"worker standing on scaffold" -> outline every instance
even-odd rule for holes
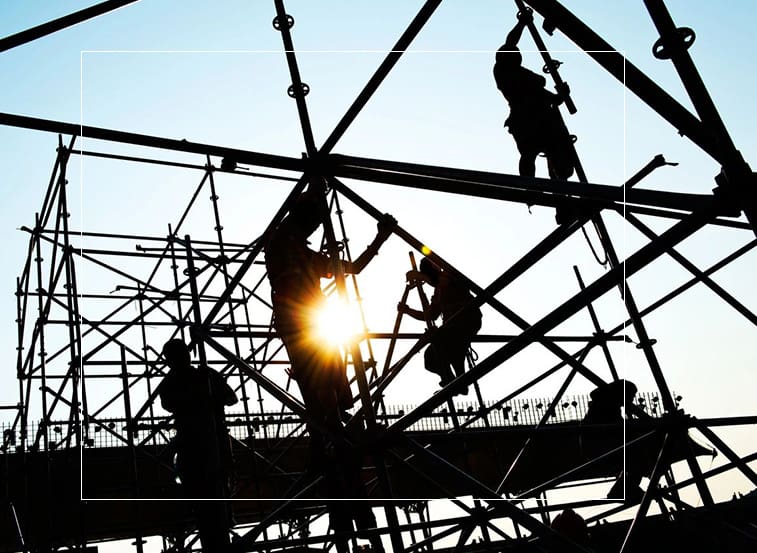
[[[398,311],[419,320],[433,320],[442,315],[443,327],[437,333],[424,354],[425,369],[440,376],[440,386],[444,387],[457,376],[461,376],[465,370],[465,360],[473,339],[481,328],[482,315],[479,307],[469,309],[464,313],[457,314],[473,300],[473,296],[464,284],[432,262],[427,256],[420,261],[419,271],[412,270],[407,272],[407,281],[425,282],[434,287],[434,293],[428,306],[427,312],[411,308],[403,303],[397,305]]]
[[[559,114],[558,107],[563,101],[562,97],[545,89],[546,79],[522,66],[522,57],[517,46],[524,29],[532,19],[532,11],[527,9],[518,13],[518,22],[508,34],[505,43],[497,50],[493,72],[497,87],[509,103],[510,113],[504,124],[513,136],[520,154],[519,171],[520,176],[535,177],[535,160],[539,153],[544,153],[547,159],[550,178],[567,180],[573,173],[575,164],[575,156],[572,144],[572,139]]]
[[[325,183],[321,177],[312,177],[307,188],[295,201],[288,214],[271,233],[264,248],[265,262],[272,291],[273,323],[287,351],[291,365],[291,374],[299,387],[309,418],[311,469],[324,475],[326,497],[360,499],[367,497],[361,477],[361,456],[345,446],[346,432],[343,424],[354,401],[346,374],[346,366],[337,347],[328,345],[318,338],[315,328],[315,312],[325,301],[320,282],[321,278],[331,278],[339,261],[308,247],[308,239],[323,222],[325,214]],[[350,531],[353,521],[359,530],[376,528],[376,520],[369,505],[359,501],[350,503],[328,502],[331,527],[337,531]],[[390,236],[398,222],[386,213],[378,220],[376,237],[354,262],[342,261],[343,272],[351,274],[358,274],[378,252],[380,247]],[[347,553],[346,540],[341,539],[336,541],[339,553]],[[371,539],[374,551],[383,551],[379,537]]]
[[[310,250],[308,239],[322,223],[321,212],[325,205],[325,185],[320,177],[314,177],[306,191],[297,198],[289,213],[271,233],[264,248],[265,262],[272,291],[273,323],[289,355],[292,377],[297,383],[310,419],[319,427],[340,432],[344,412],[354,405],[346,374],[346,368],[337,347],[326,344],[318,338],[315,328],[315,312],[325,301],[320,282],[321,278],[333,277],[337,260],[332,260],[327,254]],[[388,214],[379,220],[377,236],[354,262],[342,261],[344,273],[355,274],[360,273],[392,233],[397,221]],[[310,436],[320,440],[320,431],[309,425]]]
[[[189,499],[224,499],[229,497],[229,481],[232,470],[232,452],[225,420],[224,408],[238,402],[236,394],[219,373],[206,366],[197,368],[192,367],[190,350],[181,339],[172,339],[165,343],[162,353],[169,371],[157,389],[163,408],[174,415],[176,432],[175,443],[177,450],[176,466],[185,497]],[[224,552],[229,544],[230,512],[227,503],[219,501],[197,501],[192,503],[203,551]]]

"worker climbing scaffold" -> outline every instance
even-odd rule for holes
[[[550,178],[567,180],[573,173],[575,166],[575,156],[572,137],[569,133],[558,111],[558,106],[566,99],[568,92],[567,84],[563,87],[560,94],[555,94],[545,89],[546,79],[524,67],[522,63],[522,56],[517,46],[524,30],[531,21],[533,16],[530,8],[518,12],[518,21],[508,34],[504,44],[497,50],[493,72],[496,84],[509,104],[510,113],[505,122],[505,126],[513,136],[520,154],[519,171],[520,176],[534,177],[536,172],[535,160],[541,152],[546,156]]]
[[[334,259],[327,254],[310,250],[307,240],[324,222],[328,215],[325,197],[325,183],[321,177],[312,177],[307,190],[297,198],[289,213],[272,232],[265,245],[265,262],[272,291],[273,323],[287,351],[291,364],[291,375],[299,387],[307,413],[310,438],[310,471],[314,476],[322,475],[324,479],[324,497],[363,499],[366,495],[360,473],[362,454],[349,444],[359,441],[359,437],[347,434],[345,423],[350,417],[348,411],[354,404],[344,361],[337,347],[328,345],[318,337],[315,329],[317,314],[326,299],[321,288],[320,279],[335,276],[339,262],[344,273],[356,274],[361,272],[391,234],[397,221],[387,213],[378,221],[376,237],[359,257],[352,262]],[[338,502],[329,502],[331,528],[338,532],[350,531],[354,522],[359,530],[376,527],[376,521],[369,506],[364,504],[350,508]],[[337,539],[337,548],[340,553],[346,552],[346,543]],[[380,539],[373,539],[374,550],[380,551]]]
[[[224,407],[233,405],[238,401],[235,393],[220,374],[203,364],[197,368],[192,367],[190,349],[181,339],[172,339],[165,343],[162,353],[165,361],[170,370],[157,389],[163,408],[174,415],[176,432],[174,443],[177,450],[176,467],[185,497],[192,500],[211,499],[226,499],[230,496],[229,483],[232,472],[232,451],[225,423]],[[203,551],[225,552],[229,545],[229,528],[231,524],[231,514],[227,504],[222,501],[193,501],[192,506],[196,520]]]
[[[419,270],[413,269],[406,274],[409,284],[417,286],[421,295],[422,310],[411,309],[404,301],[397,304],[398,313],[406,314],[418,320],[426,321],[432,329],[432,321],[442,316],[443,325],[436,333],[424,354],[425,369],[440,376],[440,386],[444,387],[465,372],[465,362],[470,350],[471,342],[481,328],[482,315],[479,308],[464,309],[472,301],[473,297],[467,287],[452,275],[435,264],[426,256],[420,262]],[[435,289],[430,302],[426,301],[420,285],[425,282]],[[411,254],[411,260],[414,266],[414,259]],[[467,389],[462,392],[467,394]]]
[[[272,291],[273,323],[287,351],[291,364],[291,375],[298,385],[311,422],[309,430],[314,440],[325,429],[333,431],[341,428],[345,412],[353,406],[353,398],[346,375],[346,368],[337,347],[329,347],[317,338],[315,330],[316,314],[325,300],[320,283],[321,278],[328,278],[335,274],[335,260],[325,253],[317,252],[308,248],[308,239],[322,223],[325,201],[322,182],[317,179],[295,202],[289,214],[273,231],[265,246],[265,262]],[[341,261],[344,273],[355,274],[361,272],[391,234],[396,222],[393,217],[386,215],[378,223],[377,236],[354,262]]]

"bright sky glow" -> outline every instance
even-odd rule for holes
[[[362,332],[359,312],[355,306],[342,299],[337,294],[331,294],[315,312],[315,330],[318,337],[324,340],[330,345],[343,347],[348,346]]]

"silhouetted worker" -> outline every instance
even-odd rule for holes
[[[572,145],[572,139],[559,114],[558,107],[563,100],[561,96],[545,90],[546,78],[521,66],[522,58],[517,46],[525,27],[532,19],[532,12],[527,10],[519,13],[517,23],[507,36],[505,43],[497,50],[493,72],[497,87],[509,103],[510,113],[504,124],[513,136],[520,154],[519,171],[520,176],[535,176],[535,160],[539,153],[544,153],[547,159],[550,178],[567,179],[573,174],[575,157]]]
[[[235,393],[218,373],[209,367],[194,368],[191,363],[190,350],[181,339],[171,339],[163,346],[163,357],[170,370],[158,387],[162,408],[174,414],[176,434],[174,441],[177,451],[177,469],[185,497],[193,499],[207,498],[220,499],[228,497],[232,460],[229,438],[225,424],[224,407],[238,402]],[[203,551],[211,552],[222,551],[228,546],[229,514],[225,502],[198,501],[194,506]]]
[[[331,501],[327,502],[327,507],[329,514],[329,519],[332,530],[337,533],[352,533],[354,523],[354,528],[358,530],[376,529],[376,519],[370,506],[360,502],[342,500],[340,501]],[[369,538],[372,552],[383,553],[384,549],[380,536],[376,535]],[[347,538],[337,538],[335,541],[336,548],[338,553],[349,553],[348,541]]]
[[[627,417],[631,417],[627,408],[632,404],[638,389],[632,382],[621,379],[595,388],[590,394],[591,401],[583,422],[591,424],[599,424],[622,423],[624,419],[623,415],[624,411]]]
[[[353,406],[353,398],[346,375],[346,368],[338,349],[319,340],[315,331],[315,313],[325,300],[320,283],[321,278],[332,277],[338,260],[333,260],[326,254],[308,248],[308,239],[322,223],[321,209],[325,209],[325,197],[316,185],[299,196],[285,218],[271,234],[265,246],[265,262],[272,291],[274,325],[287,350],[291,364],[291,373],[299,388],[310,418],[315,425],[331,430],[340,428],[344,411]],[[344,273],[358,274],[378,252],[381,245],[387,240],[396,224],[396,220],[388,214],[378,222],[378,232],[374,240],[354,262],[342,261]],[[319,432],[310,424],[311,437]]]
[[[593,390],[590,394],[591,402],[582,423],[591,424],[621,424],[624,420],[623,412],[627,420],[631,418],[630,409],[638,389],[632,382],[620,379],[600,386]],[[640,487],[643,472],[638,467],[637,459],[644,457],[629,448],[626,460],[625,472],[621,472],[608,494],[608,498],[622,498],[625,490],[626,501],[631,503],[639,501],[644,492]],[[590,440],[582,439],[587,454],[594,456],[605,452]]]
[[[551,528],[572,541],[577,544],[586,546],[590,544],[590,536],[586,522],[581,516],[571,509],[567,508],[557,515],[551,524]]]
[[[338,349],[319,340],[315,331],[315,313],[325,300],[319,280],[332,276],[339,261],[308,247],[308,239],[322,223],[327,213],[322,179],[316,178],[310,181],[310,187],[295,201],[288,214],[272,232],[265,246],[265,260],[272,291],[274,325],[287,350],[291,365],[291,375],[298,385],[308,414],[308,430],[310,434],[310,471],[323,473],[326,497],[365,498],[365,489],[361,477],[362,455],[347,445],[343,420],[349,416],[345,411],[353,406],[353,397],[346,374],[346,367]],[[334,527],[344,531],[351,528],[354,519],[359,528],[375,527],[375,520],[369,508],[354,501],[347,512],[337,504],[329,504],[330,519]],[[376,238],[354,262],[342,262],[344,273],[360,273],[391,234],[397,221],[387,213],[378,221]]]
[[[443,324],[424,354],[425,368],[440,376],[440,384],[443,388],[456,377],[465,373],[465,360],[473,339],[481,328],[482,315],[478,306],[456,316],[473,298],[467,287],[457,279],[433,263],[427,256],[420,261],[419,271],[408,271],[407,276],[408,281],[423,281],[434,287],[434,293],[429,303],[427,313],[414,309],[402,303],[397,305],[397,310],[419,320],[433,320],[441,316]]]

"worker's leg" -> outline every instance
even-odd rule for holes
[[[444,347],[448,358],[456,376],[458,377],[463,375],[465,371],[465,364],[466,358],[471,342],[481,328],[480,313],[476,315],[463,316],[450,328],[446,334],[444,342]],[[467,394],[467,388],[462,392]]]
[[[556,179],[566,180],[571,177],[574,171],[574,158],[573,153],[570,148],[558,147],[548,154],[548,165],[550,176],[551,178]]]
[[[227,503],[223,501],[204,501],[195,499],[204,498],[220,498],[218,483],[207,465],[197,458],[201,453],[195,452],[190,457],[185,450],[185,455],[179,455],[178,468],[185,498],[195,500],[191,502],[198,532],[202,546],[202,551],[223,553],[229,547],[229,529],[231,521]]]
[[[531,126],[525,125],[521,125],[511,130],[520,154],[519,167],[519,174],[523,176],[532,177],[536,175],[535,162],[538,155],[541,150],[540,145],[543,140]]]
[[[305,407],[307,415],[307,419],[306,426],[309,434],[307,470],[313,474],[321,474],[326,464],[325,453],[327,438],[323,432],[326,427],[325,419],[316,383],[310,379],[300,378],[297,382]]]
[[[229,533],[229,519],[226,502],[222,501],[199,501],[195,503],[195,513],[197,521],[197,526],[203,552],[217,552],[221,553],[226,552],[230,544]]]
[[[467,344],[463,344],[456,348],[456,350],[451,358],[451,363],[456,377],[462,376],[465,371],[465,355],[467,351]]]
[[[332,530],[337,533],[349,532],[353,531],[352,520],[349,510],[351,507],[350,502],[338,501],[330,501],[326,504],[329,515],[329,522]],[[336,549],[338,553],[349,553],[348,538],[340,537],[335,540]]]
[[[441,346],[436,342],[429,345],[425,351],[424,356],[425,369],[440,376],[440,386],[444,387],[454,378],[450,369],[449,364],[441,351]]]
[[[468,343],[465,341],[456,340],[447,342],[446,349],[448,358],[454,372],[455,377],[459,377],[463,375],[465,371],[465,357],[468,347]],[[467,395],[469,391],[467,386],[458,393]]]
[[[535,162],[538,152],[534,151],[527,151],[526,153],[522,153],[519,162],[519,172],[520,176],[533,177],[535,176]]]
[[[377,528],[376,518],[370,505],[365,502],[357,502],[354,514],[355,525],[358,530],[365,530]],[[377,535],[369,538],[371,545],[372,551],[376,553],[383,553],[384,549],[381,537]]]
[[[547,156],[550,177],[556,179],[566,180],[572,176],[576,162],[575,155],[575,150],[573,146],[573,138],[564,124],[557,109],[551,109],[547,115],[547,119],[545,122],[546,134],[544,142],[544,150]]]

